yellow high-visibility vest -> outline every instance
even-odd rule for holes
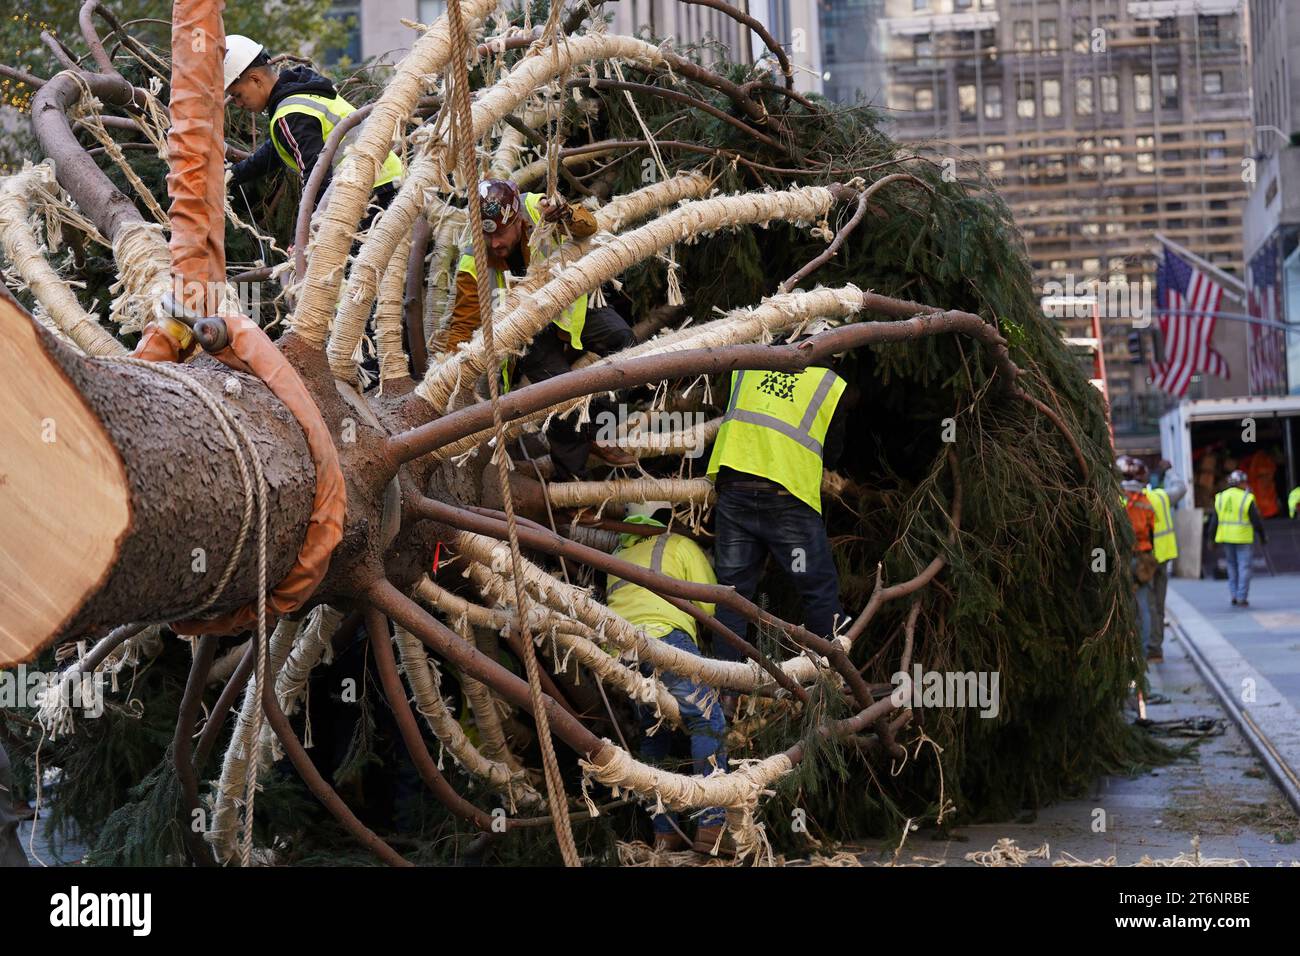
[[[1147,488],[1145,494],[1155,513],[1155,524],[1153,538],[1153,554],[1159,564],[1174,559],[1179,555],[1172,517],[1172,505],[1167,491],[1162,488]]]
[[[706,474],[713,480],[722,466],[776,482],[820,513],[823,445],[833,414],[847,383],[827,368],[813,367],[798,373],[750,370],[733,371],[729,404],[717,436]]]
[[[583,350],[581,335],[585,325],[589,297],[584,293],[553,320],[553,324],[567,333],[574,349]],[[542,220],[540,203],[544,196],[536,193],[527,193],[523,196],[525,209],[533,226],[537,226]],[[461,256],[458,265],[458,272],[466,272],[478,279],[475,257],[470,253]],[[557,231],[554,242],[543,242],[533,254],[545,257],[551,255],[554,251],[557,243],[562,245],[565,240]],[[498,289],[506,289],[506,277],[500,270],[490,267],[489,284]]]
[[[278,103],[271,120],[271,138],[275,149],[286,166],[302,175],[297,156],[277,137],[276,122],[289,114],[300,113],[316,117],[322,125],[322,140],[327,140],[334,127],[356,109],[341,96],[329,97],[316,94],[295,94],[285,98]],[[392,182],[402,175],[403,167],[399,158],[391,150],[387,155],[374,180],[373,188]],[[352,140],[359,130],[359,125],[348,132],[334,155],[332,165],[337,168]]]
[[[1300,510],[1300,486],[1298,486],[1289,493],[1288,500],[1288,506],[1289,516],[1292,520],[1296,517],[1298,508]]]
[[[1249,518],[1249,509],[1256,499],[1253,494],[1238,487],[1230,487],[1216,495],[1215,504],[1217,523],[1215,542],[1238,544],[1252,543],[1254,539],[1254,530]]]
[[[706,555],[694,541],[682,535],[666,533],[654,536],[623,535],[622,546],[616,553],[617,557],[680,580],[703,584],[716,584],[716,577]],[[662,637],[675,629],[685,631],[698,644],[696,621],[687,613],[648,589],[610,574],[607,578],[606,602],[609,609],[633,625],[644,629],[651,637]],[[694,602],[708,615],[714,615],[715,607],[712,603]],[[659,522],[645,522],[661,526]]]

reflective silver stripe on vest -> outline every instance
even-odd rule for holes
[[[812,427],[834,384],[834,373],[824,369],[824,373],[798,427],[783,420],[764,413],[746,410],[735,410],[735,405],[745,371],[739,372],[733,389],[728,411],[724,418],[724,423],[729,420],[738,421],[775,430],[821,457],[823,450],[822,444],[811,436]]]
[[[730,417],[735,408],[744,378],[746,372],[743,370],[738,371],[733,385],[726,412],[727,417]]]
[[[1220,524],[1225,525],[1244,526],[1250,523],[1247,517],[1247,506],[1250,499],[1249,494],[1243,494],[1239,508],[1236,520],[1221,520]],[[1216,512],[1219,510],[1216,505]]]
[[[1163,521],[1166,526],[1165,530],[1156,533],[1153,537],[1160,537],[1169,535],[1174,533],[1169,504],[1169,499],[1167,494],[1155,495],[1157,505],[1163,516]]]
[[[276,113],[284,106],[301,106],[327,118],[331,123],[338,125],[343,119],[327,107],[315,100],[305,96],[291,96],[282,100],[277,104]]]
[[[799,427],[804,433],[810,433],[814,422],[834,383],[834,374],[827,369],[811,400]]]
[[[665,532],[658,536],[657,540],[652,550],[650,569],[662,574],[663,557],[668,543],[669,533]],[[615,591],[622,587],[634,583],[620,578],[606,590],[607,597]]]

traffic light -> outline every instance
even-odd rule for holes
[[[1135,329],[1128,334],[1128,348],[1131,364],[1145,364],[1144,348],[1140,332]]]

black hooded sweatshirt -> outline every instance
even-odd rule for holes
[[[284,147],[295,155],[304,183],[310,176],[324,144],[321,122],[315,115],[292,113],[277,121],[276,136]],[[266,110],[268,116],[273,116],[278,105],[288,96],[308,94],[334,98],[338,93],[329,79],[304,66],[297,66],[281,71],[268,99]],[[281,160],[269,137],[248,158],[232,166],[231,186],[266,176]],[[326,174],[316,198],[317,203],[324,194],[332,176],[331,169]]]

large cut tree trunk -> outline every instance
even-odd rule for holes
[[[84,634],[128,621],[179,620],[211,598],[234,551],[246,501],[235,455],[211,411],[193,391],[152,368],[85,358],[56,340],[13,303],[0,299],[0,490],[0,668],[28,659],[58,636]],[[236,411],[260,458],[267,485],[267,579],[274,584],[288,572],[305,534],[314,492],[314,470],[300,426],[260,381],[204,358],[185,366],[170,365]],[[257,590],[256,520],[250,522],[243,556],[211,611],[231,610],[252,600]]]

